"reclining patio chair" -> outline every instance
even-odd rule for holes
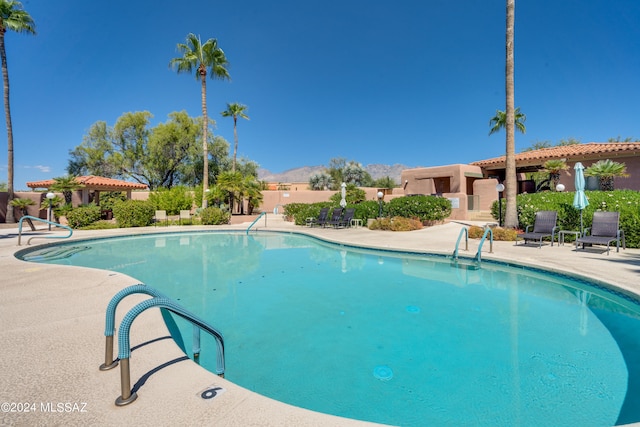
[[[556,231],[558,227],[556,226],[557,218],[557,211],[537,211],[532,232],[528,232],[531,226],[527,226],[524,233],[517,234],[516,239],[516,246],[519,239],[523,239],[525,245],[529,240],[534,241],[538,241],[539,247],[540,249],[544,237],[551,237],[551,246],[553,246]]]
[[[610,243],[616,241],[616,251],[619,252],[620,242],[622,240],[623,249],[626,249],[625,237],[623,231],[619,229],[619,212],[608,212],[596,211],[593,216],[592,227],[585,229],[585,235],[577,239],[576,244],[581,243],[584,250],[585,244],[598,245],[607,245],[607,255],[609,255],[610,247]]]
[[[323,226],[325,227],[330,225],[335,227],[341,220],[343,212],[343,208],[341,207],[339,208],[334,208],[332,212],[330,220],[326,222]]]
[[[319,226],[324,226],[328,219],[328,214],[329,208],[327,207],[325,208],[321,208],[321,209],[317,218],[312,218],[314,217],[307,218],[306,223],[306,225],[310,227]]]
[[[334,228],[343,228],[350,227],[351,225],[351,220],[354,218],[355,210],[354,208],[349,208],[345,210],[343,215],[341,219],[335,224],[333,224]]]

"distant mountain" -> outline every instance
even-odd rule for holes
[[[305,166],[287,170],[281,173],[273,173],[266,169],[258,169],[258,176],[259,180],[270,182],[280,182],[284,183],[291,182],[308,182],[310,177],[316,174],[322,173],[327,168],[324,166]],[[412,168],[408,166],[399,164],[389,165],[377,164],[365,165],[365,170],[370,174],[373,179],[379,179],[388,176],[395,180],[397,184],[400,184],[401,174],[402,170]]]

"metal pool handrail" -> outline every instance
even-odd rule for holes
[[[47,224],[53,225],[57,227],[62,228],[69,230],[69,234],[66,236],[33,236],[27,241],[27,245],[29,245],[31,240],[37,238],[62,239],[71,237],[73,231],[70,227],[54,222],[35,217],[28,215],[26,215],[21,217],[19,221],[18,232],[18,246],[21,246],[21,241],[23,220],[27,219],[30,220],[35,220],[43,222]]]
[[[491,228],[490,227],[486,227],[480,242],[478,249],[478,251],[475,258],[479,264],[481,261],[481,255],[482,247],[486,239],[487,234],[490,234],[490,246],[489,253],[493,253],[493,232]]]
[[[265,212],[263,212],[252,222],[246,230],[246,234],[248,235],[250,230],[253,226],[253,225],[257,223],[262,216],[265,216],[265,228],[267,224],[266,210]]]
[[[110,370],[118,365],[118,360],[113,358],[113,342],[115,331],[115,315],[117,307],[121,300],[125,298],[126,296],[134,294],[146,294],[155,297],[165,297],[162,294],[153,288],[142,284],[136,284],[128,287],[118,292],[111,300],[107,306],[105,324],[105,332],[104,334],[106,338],[105,349],[105,363],[98,368],[103,371]]]
[[[463,231],[465,235],[465,251],[469,250],[468,249],[468,229],[464,226],[460,231],[458,238],[456,242],[455,248],[452,256],[454,260],[457,260],[458,256],[458,250],[460,241],[462,237]]]
[[[115,310],[118,304],[125,296],[137,293],[143,293],[153,296],[153,298],[143,301],[132,308],[124,317],[120,325],[118,336],[119,349],[118,358],[120,363],[121,379],[121,396],[116,399],[115,404],[120,407],[132,402],[137,398],[137,394],[131,390],[129,361],[131,350],[129,337],[131,325],[137,316],[149,308],[156,307],[165,309],[192,323],[194,328],[193,343],[195,359],[199,356],[200,348],[200,330],[207,332],[215,339],[218,348],[216,372],[219,376],[224,377],[225,368],[224,347],[224,340],[222,334],[201,319],[186,310],[153,288],[140,284],[125,288],[113,297],[108,306],[107,311],[105,333],[107,340],[105,355],[105,364],[100,366],[100,370],[107,370],[116,366],[118,361],[112,361],[113,343],[113,335],[115,328]]]

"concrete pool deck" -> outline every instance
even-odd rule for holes
[[[235,426],[362,426],[371,424],[308,411],[275,401],[239,387],[204,370],[184,356],[169,335],[158,310],[149,310],[140,315],[132,329],[131,384],[139,387],[137,401],[125,407],[116,407],[114,401],[120,394],[120,368],[102,372],[98,368],[104,361],[104,335],[105,309],[110,299],[121,289],[139,281],[119,273],[85,268],[29,263],[15,259],[14,252],[27,247],[26,240],[35,235],[65,235],[62,231],[49,232],[40,226],[37,232],[25,231],[21,248],[17,246],[17,228],[0,228],[0,374],[0,425],[32,426],[37,425],[173,425],[177,424]],[[640,294],[640,249],[612,250],[609,256],[595,248],[577,252],[572,244],[537,247],[531,246],[514,246],[513,242],[494,242],[492,254],[486,241],[481,258],[506,260],[563,272],[574,273],[611,284],[632,293]],[[462,224],[453,222],[406,233],[372,231],[365,228],[347,229],[311,229],[283,221],[281,215],[266,215],[253,228],[305,233],[338,243],[379,248],[452,254]],[[92,231],[75,231],[71,240],[108,236],[206,230],[213,227],[187,226],[170,226]],[[123,301],[117,313],[117,326],[127,310],[148,296],[131,296]],[[223,387],[225,392],[210,400],[201,399],[200,394],[211,387]],[[472,256],[477,252],[478,240],[469,239],[469,251],[460,251],[460,256]],[[214,229],[245,230],[247,223]],[[31,246],[52,242],[45,239],[36,239]]]

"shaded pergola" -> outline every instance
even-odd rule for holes
[[[115,179],[90,175],[92,176],[83,176],[75,177],[76,182],[84,186],[76,192],[80,193],[81,204],[88,204],[90,201],[90,194],[94,194],[93,202],[99,205],[99,192],[125,192],[127,199],[131,199],[131,192],[134,190],[145,190],[149,189],[146,185],[138,183],[124,181]],[[49,190],[55,183],[54,179],[29,182],[25,184],[33,190],[44,189]]]

